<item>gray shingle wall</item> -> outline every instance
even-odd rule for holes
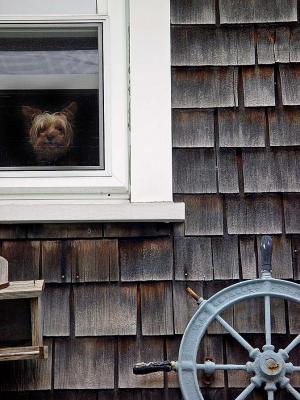
[[[181,224],[134,224],[18,225],[0,226],[0,253],[10,261],[10,279],[26,279],[45,278],[46,286],[43,302],[45,339],[50,351],[49,361],[0,363],[0,397],[4,400],[181,400],[177,377],[173,374],[164,379],[161,373],[143,377],[132,376],[131,368],[135,362],[168,358],[177,360],[178,346],[186,325],[196,309],[196,303],[185,294],[186,286],[190,286],[201,295],[208,297],[239,280],[257,278],[259,263],[259,241],[262,234],[269,233],[274,237],[273,270],[276,277],[300,280],[299,162],[300,122],[300,29],[297,20],[297,5],[295,0],[171,0],[174,201],[186,202],[186,222]],[[263,322],[260,316],[261,303],[238,304],[222,316],[237,329],[244,333],[254,346],[263,345]],[[201,359],[212,356],[215,360],[240,363],[245,355],[217,324],[212,324],[200,351]],[[274,338],[279,347],[283,346],[285,334],[294,335],[299,333],[299,308],[276,300],[273,305]],[[208,399],[235,399],[248,381],[243,373],[229,373],[227,378],[218,373],[208,389],[202,382],[204,396]],[[20,318],[22,327],[13,321],[9,333],[1,325],[13,311],[7,308],[0,318],[0,340],[28,339],[28,320]],[[261,400],[263,395],[259,392],[251,399]],[[300,351],[293,356],[299,366]],[[278,399],[291,399],[284,392]],[[24,336],[20,337],[20,328],[24,330]],[[299,378],[294,384],[300,387]]]

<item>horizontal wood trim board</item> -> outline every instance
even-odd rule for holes
[[[0,351],[0,361],[14,361],[18,360],[37,359],[47,359],[48,357],[48,347],[30,346],[28,347],[21,347],[1,348]]]
[[[58,202],[52,203],[40,201],[23,204],[16,202],[4,202],[0,203],[0,223],[29,223],[33,222],[37,223],[58,222],[127,222],[177,222],[184,221],[185,217],[185,207],[184,203],[161,202],[155,203],[132,203],[108,204],[76,203]]]

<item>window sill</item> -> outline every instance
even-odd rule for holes
[[[149,203],[129,203],[128,201],[120,202],[113,202],[71,201],[11,201],[0,201],[0,223],[4,224],[17,223],[63,223],[67,222],[71,223],[84,222],[177,222],[184,221],[185,215],[185,207],[184,203],[165,202]]]

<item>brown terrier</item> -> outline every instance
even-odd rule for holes
[[[74,121],[77,108],[77,102],[72,102],[60,112],[52,113],[28,106],[22,106],[21,110],[25,118],[30,141],[30,143],[36,156],[37,162],[50,164],[56,162],[69,152],[73,142],[74,132]]]

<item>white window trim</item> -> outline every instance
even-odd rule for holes
[[[51,22],[63,22],[98,21],[108,13],[110,21],[110,41],[115,45],[110,47],[111,55],[111,81],[122,77],[122,86],[126,81],[126,90],[128,82],[127,65],[127,55],[130,59],[130,78],[129,109],[127,99],[127,91],[119,90],[117,85],[112,85],[109,91],[112,116],[110,130],[119,134],[112,137],[111,149],[114,149],[112,157],[118,160],[128,157],[128,145],[123,143],[129,138],[122,130],[128,121],[129,110],[130,136],[129,134],[130,150],[129,169],[122,167],[118,171],[114,170],[114,159],[112,159],[112,176],[83,178],[79,185],[78,178],[70,176],[68,186],[64,177],[53,179],[53,184],[45,184],[41,176],[39,191],[32,187],[32,181],[21,178],[20,183],[20,192],[17,197],[8,179],[0,179],[0,221],[7,223],[11,222],[118,221],[180,221],[184,219],[184,203],[172,203],[172,150],[171,127],[171,84],[170,39],[170,1],[152,0],[98,0],[97,4],[98,16],[51,16]],[[32,22],[32,18],[14,17],[1,17],[1,22]],[[120,39],[120,32],[123,40],[127,35],[129,21],[129,50]],[[49,22],[50,17],[38,16],[33,19],[40,23]],[[117,118],[112,117],[115,110],[121,110]],[[2,195],[4,187],[7,195]],[[127,20],[123,17],[127,12]]]

